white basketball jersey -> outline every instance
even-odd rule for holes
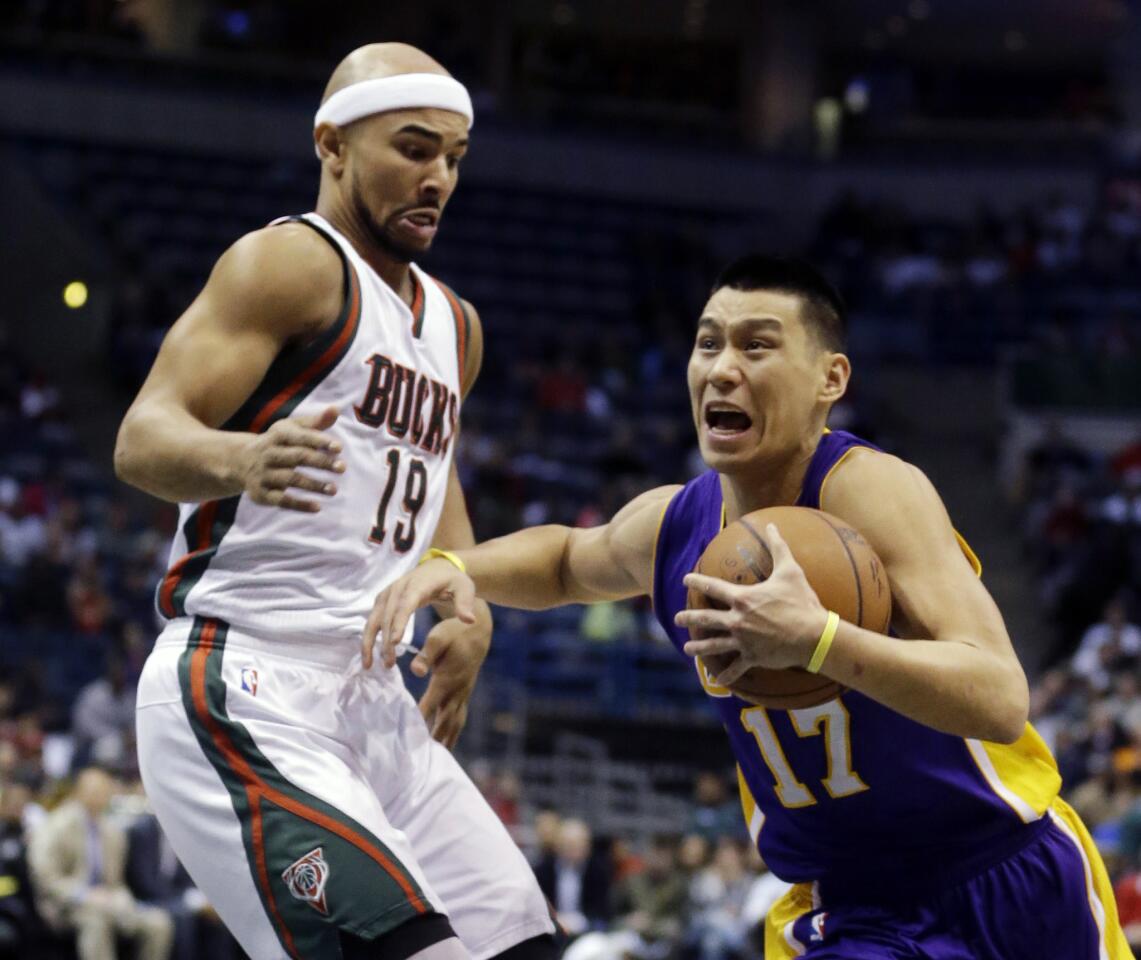
[[[345,305],[333,326],[312,343],[285,349],[275,360],[257,390],[223,428],[260,433],[281,418],[315,414],[332,405],[340,415],[327,433],[342,444],[345,473],[325,475],[339,488],[333,497],[298,492],[320,502],[320,513],[309,514],[256,504],[245,495],[197,504],[182,504],[168,572],[158,589],[158,609],[168,618],[190,615],[218,618],[259,637],[305,642],[357,644],[376,593],[413,567],[431,542],[444,504],[459,415],[462,364],[469,331],[467,315],[455,294],[412,265],[416,291],[411,310],[326,220],[313,213],[297,218],[323,234],[341,253],[345,277]]]

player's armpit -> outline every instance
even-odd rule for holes
[[[480,317],[474,306],[469,301],[460,299],[469,321],[464,352],[464,367],[461,373],[461,396],[466,399],[477,379],[482,366],[484,347],[482,324]]]
[[[560,570],[560,577],[569,602],[594,602],[619,599],[651,593],[655,547],[663,513],[670,500],[682,487],[674,485],[656,488],[641,494],[617,512],[608,524],[593,528],[576,528],[569,534]]]

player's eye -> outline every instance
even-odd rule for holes
[[[716,349],[717,344],[715,339],[711,337],[702,337],[698,339],[698,348],[702,350],[711,350]]]
[[[462,156],[456,155],[449,155],[447,158],[447,164],[449,169],[454,169],[458,168],[463,158]]]

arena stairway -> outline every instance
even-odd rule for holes
[[[877,372],[877,388],[885,398],[918,397],[922,402],[890,404],[899,453],[925,471],[940,492],[955,525],[982,560],[984,581],[1003,613],[1010,635],[1029,675],[1033,675],[1041,667],[1051,633],[1042,618],[1031,573],[1019,543],[1016,514],[999,487],[995,451],[1000,438],[999,392],[994,371],[983,368],[945,368],[935,373],[910,367],[886,367]]]

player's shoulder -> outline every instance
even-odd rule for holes
[[[228,248],[218,262],[218,266],[245,283],[258,283],[295,293],[313,288],[341,290],[343,271],[341,256],[331,243],[312,228],[300,222],[285,222],[259,229],[243,235]]]
[[[922,471],[916,466],[900,457],[870,446],[855,445],[848,450],[829,475],[827,485],[821,490],[822,500],[826,491],[831,496],[846,494],[856,496],[866,497],[870,491],[880,487],[889,487],[902,483],[912,483],[918,478],[926,479]]]
[[[946,511],[935,487],[920,468],[900,457],[875,449],[860,447],[852,450],[838,466],[821,492],[820,505],[822,509],[848,522],[875,541],[877,531],[894,537],[917,535],[946,522]]]
[[[680,485],[664,485],[644,492],[633,498],[614,515],[610,526],[616,530],[652,530],[655,536],[663,513],[675,495],[684,488]]]
[[[284,222],[247,233],[232,244],[220,257],[211,275],[210,284],[216,293],[233,300],[251,319],[262,316],[271,321],[305,330],[319,327],[335,318],[339,312],[344,293],[344,270],[341,256],[331,243],[315,230],[299,222]]]

